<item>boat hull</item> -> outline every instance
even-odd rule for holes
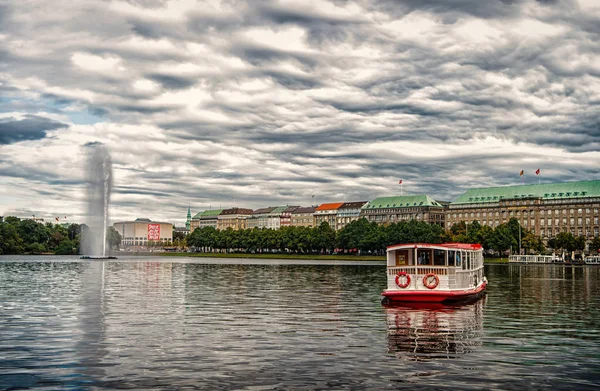
[[[446,303],[466,301],[481,297],[485,292],[487,285],[487,281],[483,281],[476,288],[449,290],[433,290],[429,291],[419,290],[385,290],[382,294],[382,300],[389,303],[392,302],[416,302],[439,303]]]

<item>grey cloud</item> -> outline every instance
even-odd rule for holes
[[[186,89],[192,86],[197,82],[197,78],[171,75],[152,73],[145,76],[149,79],[159,83],[165,88],[170,89]]]
[[[12,117],[0,119],[0,144],[10,144],[22,141],[42,139],[46,137],[47,131],[68,127],[66,124],[43,117],[32,115],[28,115],[23,119],[16,119]]]

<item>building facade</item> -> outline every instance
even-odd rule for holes
[[[218,209],[214,210],[206,210],[195,215],[192,217],[190,225],[190,234],[197,228],[210,227],[217,228],[217,223],[218,217],[223,211],[223,209]]]
[[[139,218],[134,221],[129,221],[115,222],[113,225],[114,229],[122,236],[121,246],[126,247],[147,247],[149,244],[158,243],[165,245],[171,244],[173,239],[173,224],[164,222],[154,222],[146,218]]]
[[[350,223],[359,219],[362,208],[369,202],[367,201],[359,201],[357,202],[345,202],[338,210],[335,229],[338,230],[342,229]]]
[[[248,220],[252,215],[253,212],[252,209],[243,208],[239,208],[235,207],[237,208],[232,208],[223,210],[217,217],[217,229],[221,230],[225,230],[229,228],[236,230],[246,229]]]
[[[270,222],[269,218],[270,214],[276,207],[268,207],[264,208],[260,208],[252,212],[252,216],[248,220],[248,228],[267,228]]]
[[[300,207],[294,210],[291,214],[291,225],[293,226],[314,227],[314,219],[315,207],[311,206],[312,207]]]
[[[319,205],[315,210],[314,215],[314,221],[315,227],[320,226],[323,222],[327,222],[331,228],[335,229],[336,226],[338,209],[345,203],[342,202],[335,203],[327,203]]]
[[[512,218],[516,218],[522,226],[541,238],[545,243],[560,232],[569,232],[575,236],[584,236],[588,242],[598,236],[600,227],[599,221],[600,197],[600,181],[580,181],[575,182],[497,187],[470,189],[449,205],[446,214],[446,230],[461,221],[477,221],[481,224],[494,228],[501,224],[506,223]]]
[[[287,206],[280,212],[279,216],[280,224],[279,222],[280,228],[284,227],[288,227],[291,226],[291,218],[292,214],[295,210],[299,208],[299,206]]]
[[[401,221],[412,220],[423,221],[432,224],[437,224],[444,227],[445,215],[443,204],[433,199],[427,195],[407,195],[405,196],[379,197],[362,207],[360,216],[365,217],[368,221],[380,224],[385,224],[396,223]]]

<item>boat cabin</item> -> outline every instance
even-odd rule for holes
[[[387,247],[387,263],[388,291],[399,290],[422,290],[426,291],[464,289],[478,286],[485,279],[483,273],[483,250],[480,244],[451,243],[439,244],[401,244]]]

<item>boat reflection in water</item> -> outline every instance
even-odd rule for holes
[[[408,303],[386,306],[388,353],[394,354],[400,358],[419,361],[423,360],[452,359],[471,352],[481,345],[481,340],[483,329],[483,308],[485,301],[485,296],[475,302],[458,306],[450,306],[433,303]]]

